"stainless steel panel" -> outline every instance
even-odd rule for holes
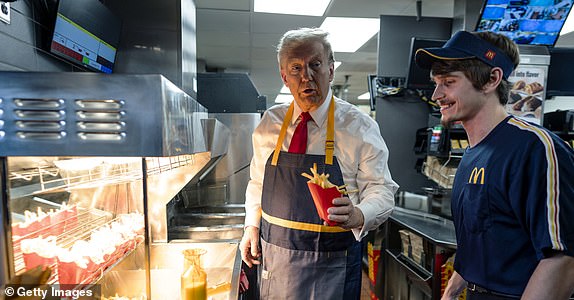
[[[222,180],[227,182],[228,197],[225,204],[239,204],[245,202],[245,191],[249,178],[249,167],[253,154],[252,136],[253,132],[259,123],[262,115],[258,113],[217,113],[208,115],[215,118],[231,129],[229,144],[228,154],[222,158],[210,176],[211,182],[221,182]]]
[[[209,117],[211,118],[202,120],[203,124],[204,131],[204,135],[206,139],[206,145],[210,152],[212,157],[217,157],[226,154],[228,151],[230,132],[229,128],[215,118]]]
[[[215,205],[187,208],[182,207],[178,208],[177,214],[174,214],[169,220],[169,240],[181,239],[198,240],[240,240],[242,236],[243,232],[245,213],[245,208],[243,204],[232,204],[228,205]]]
[[[0,72],[0,122],[2,126],[0,132],[0,156],[65,156],[69,155],[96,156],[145,156],[149,157],[182,155],[208,151],[202,121],[208,117],[206,109],[200,104],[161,75],[142,75],[83,73],[50,73]]]
[[[11,227],[9,216],[7,186],[6,188],[7,169],[6,158],[0,158],[0,202],[5,205],[0,205],[0,224],[2,227],[0,233],[0,285],[4,285],[8,281],[10,277],[14,275],[13,258],[11,244],[11,240],[12,240],[10,227]]]

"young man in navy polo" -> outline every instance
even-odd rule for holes
[[[457,237],[457,251],[455,261],[455,271],[446,289],[442,299],[455,299],[467,287],[467,299],[567,299],[574,293],[574,222],[567,219],[574,216],[574,151],[560,138],[541,127],[507,114],[504,107],[508,99],[509,83],[507,79],[519,62],[518,47],[507,37],[489,32],[473,33],[462,31],[457,33],[441,48],[418,49],[415,62],[420,66],[431,70],[431,76],[436,85],[432,98],[440,105],[441,121],[446,125],[459,120],[468,134],[470,146],[466,149],[457,171],[452,192],[452,211]]]

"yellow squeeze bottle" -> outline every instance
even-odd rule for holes
[[[203,300],[207,299],[207,277],[205,272],[201,265],[201,256],[207,252],[203,249],[188,249],[183,251],[184,257],[184,271],[181,277],[181,300]]]

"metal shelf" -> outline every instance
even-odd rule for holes
[[[402,254],[399,250],[393,249],[386,249],[386,252],[394,259],[406,269],[422,281],[427,281],[432,278],[432,273],[422,267],[415,262],[410,258]]]
[[[45,227],[14,240],[14,264],[16,275],[26,270],[25,260],[21,245],[24,240],[39,237],[46,238],[52,236],[57,246],[64,249],[69,249],[78,241],[86,241],[90,239],[92,233],[105,226],[110,226],[115,222],[119,222],[122,216],[113,219],[111,213],[95,209],[88,209],[80,212],[72,218],[62,220],[58,223]],[[107,271],[112,269],[117,264],[130,254],[143,241],[143,237],[134,239],[133,247],[124,249],[124,253],[115,252],[105,258],[105,262],[101,264],[80,282],[76,283],[84,285],[92,284],[100,280]],[[60,277],[57,259],[54,257],[52,263],[48,264],[53,271],[48,283],[53,284],[58,283]],[[54,236],[54,229],[58,227],[62,228],[62,232]],[[77,266],[76,270],[81,270]]]
[[[19,181],[19,186],[9,188],[12,199],[49,192],[57,192],[131,182],[142,179],[142,158],[118,158],[90,157],[88,158],[73,158],[62,160],[53,160],[51,165],[13,171],[9,171],[9,182]],[[155,175],[194,163],[194,155],[183,155],[172,157],[159,157],[145,158],[148,176]]]
[[[448,160],[444,163],[441,164],[437,158],[431,156],[427,156],[427,160],[423,162],[422,171],[424,175],[435,182],[441,187],[447,189],[451,189],[453,184],[456,171],[456,167],[452,167],[448,165],[454,164],[453,161],[460,159],[460,156],[453,155],[449,155]]]

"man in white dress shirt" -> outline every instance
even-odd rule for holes
[[[249,266],[258,265],[260,298],[265,299],[359,299],[361,282],[361,249],[359,241],[371,230],[375,229],[388,218],[394,206],[394,194],[399,187],[392,179],[387,165],[388,150],[375,121],[355,106],[333,96],[330,85],[334,77],[334,55],[327,37],[328,33],[316,28],[302,28],[286,32],[277,46],[281,78],[295,99],[291,103],[276,105],[267,110],[253,135],[254,153],[250,168],[251,179],[247,188],[245,230],[240,246],[243,261]],[[329,227],[325,220],[320,219],[302,172],[308,173],[313,164],[317,164],[319,173],[330,174],[329,180],[339,186],[345,184],[349,194],[333,200],[334,207],[328,209],[328,219],[338,225]],[[300,152],[290,150],[291,139],[305,112],[310,114],[310,121],[306,122],[307,147]]]

